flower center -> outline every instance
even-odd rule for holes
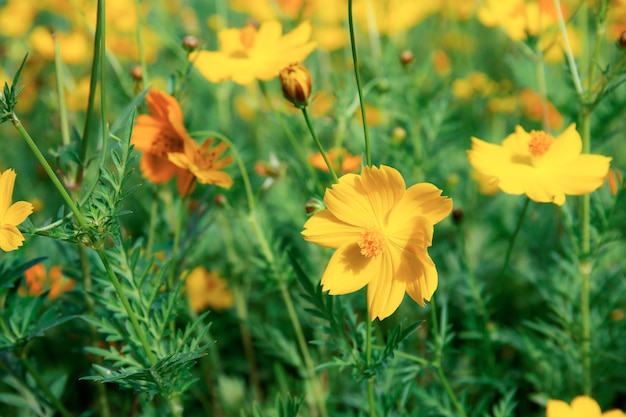
[[[167,154],[173,152],[183,152],[183,144],[180,138],[172,132],[168,131],[162,131],[157,134],[151,145],[150,153],[162,157],[167,158]]]
[[[249,50],[253,46],[257,30],[254,25],[248,24],[241,30],[240,35],[240,41],[243,47]]]
[[[387,238],[383,231],[376,227],[372,227],[367,229],[363,231],[358,241],[358,245],[360,249],[361,254],[366,257],[374,257],[378,255],[383,252],[386,247],[387,243]]]
[[[529,151],[533,156],[538,157],[544,155],[548,151],[554,140],[550,135],[542,131],[534,131],[530,131],[531,139],[528,144]]]

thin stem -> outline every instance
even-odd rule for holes
[[[249,375],[250,383],[254,390],[256,400],[261,402],[262,394],[257,368],[256,357],[254,350],[252,339],[248,325],[248,311],[245,299],[240,288],[237,285],[234,289],[234,297],[236,313],[239,320],[240,331],[245,355],[249,370]]]
[[[315,131],[309,117],[306,107],[304,107],[301,109],[310,133],[328,168],[335,183],[339,181],[336,173],[330,161],[327,156],[319,139],[315,132]]]
[[[583,365],[583,393],[590,396],[592,391],[591,376],[591,337],[590,314],[590,278],[592,267],[592,262],[588,259],[591,249],[590,224],[590,194],[586,194],[581,197],[582,202],[581,213],[581,254],[583,259],[580,263],[581,281],[581,326],[582,336],[581,345]],[[583,146],[583,153],[588,153],[590,146],[590,121],[591,111],[584,111],[582,116],[581,126]]]
[[[148,255],[152,254],[154,243],[158,213],[158,195],[156,187],[152,187],[151,191],[152,195],[151,203],[150,207],[149,226],[147,235],[146,252]]]
[[[169,289],[174,288],[176,276],[178,268],[178,255],[179,250],[182,227],[183,220],[185,212],[185,207],[186,197],[182,197],[179,203],[178,211],[175,225],[173,242],[172,247],[171,264],[168,285]]]
[[[81,142],[79,158],[80,166],[77,175],[77,182],[81,180],[82,172],[87,160],[87,152],[89,147],[91,126],[94,113],[97,86],[99,78],[98,74],[101,68],[101,60],[103,44],[102,39],[103,35],[102,31],[104,24],[104,16],[101,15],[100,4],[103,0],[98,0],[98,13],[94,39],[94,52],[91,71],[88,104],[86,112],[86,118]]]
[[[306,370],[309,376],[314,398],[321,416],[323,417],[327,417],[328,413],[324,399],[322,388],[315,373],[314,364],[303,332],[290,294],[284,280],[280,280],[280,290],[296,335],[296,338],[304,359]]]
[[[506,270],[508,266],[512,252],[515,241],[520,230],[528,208],[530,204],[530,200],[527,196],[524,205],[517,222],[515,230],[509,241],[509,245],[506,253],[505,260],[500,272],[499,277],[502,277]]]
[[[56,33],[52,33],[54,43],[55,59],[55,74],[59,107],[62,141],[63,145],[70,145],[70,138],[66,103],[65,100],[65,91],[62,70],[62,65],[60,49],[58,39]]]
[[[140,65],[142,70],[142,82],[145,89],[148,85],[149,78],[147,66],[146,62],[142,31],[143,24],[141,10],[140,6],[141,0],[136,0],[135,3],[137,19],[137,28],[136,26],[137,34],[137,44],[139,52]]]
[[[25,368],[30,374],[33,378],[38,387],[43,393],[47,399],[59,412],[63,417],[72,417],[73,415],[50,390],[49,384],[44,381],[41,377],[38,372],[23,352],[19,355],[20,361]]]
[[[542,127],[544,131],[548,131],[550,127],[548,116],[548,108],[547,87],[545,69],[545,64],[543,58],[544,57],[540,55],[535,57],[537,84],[541,100],[542,122]]]
[[[359,99],[364,132],[365,145],[366,165],[371,166],[372,165],[371,156],[371,152],[369,134],[366,115],[362,84],[360,75],[354,30],[352,7],[352,0],[348,0],[348,9],[349,27],[351,46],[353,63]]]
[[[560,0],[554,0],[554,2],[557,14],[559,26],[562,34],[565,48],[565,52],[571,74],[572,79],[577,93],[581,99],[584,97],[584,92],[581,80],[578,71],[576,62],[572,50],[567,33],[567,31],[560,4]]]
[[[371,368],[372,364],[372,321],[369,316],[369,304],[368,306],[368,313],[366,331],[366,363],[368,368]],[[371,376],[367,381],[368,402],[369,406],[369,417],[376,417],[376,406],[374,385],[375,381],[375,376]]]
[[[455,394],[443,370],[441,362],[441,358],[443,354],[444,343],[445,337],[439,332],[445,333],[445,323],[442,323],[443,327],[439,329],[436,312],[436,303],[435,298],[431,298],[431,316],[433,323],[433,332],[435,335],[435,347],[436,345],[435,357],[432,365],[435,369],[438,376],[446,392],[458,414],[462,417],[468,417],[462,405]]]

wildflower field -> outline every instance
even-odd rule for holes
[[[0,6],[0,417],[78,417],[157,416],[274,417],[395,416],[494,417],[625,417],[626,404],[626,126],[626,0],[2,0]]]

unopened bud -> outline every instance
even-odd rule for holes
[[[227,205],[227,199],[225,195],[221,193],[220,193],[216,195],[215,196],[213,201],[216,206],[223,207]]]
[[[314,214],[319,211],[325,209],[324,203],[318,199],[312,198],[314,199],[309,199],[305,204],[305,210],[307,214]]]
[[[296,108],[303,108],[307,106],[311,91],[311,79],[309,71],[302,65],[298,63],[292,63],[280,71],[279,75],[281,82],[282,89],[284,97],[293,104]]]
[[[625,49],[626,49],[626,30],[624,31],[622,31],[619,37],[618,42],[620,48]]]
[[[405,50],[401,52],[400,56],[400,60],[401,64],[405,65],[405,66],[410,64],[414,59],[414,55],[412,51],[408,50]]]
[[[136,81],[141,81],[143,77],[143,73],[142,69],[140,65],[134,65],[131,69],[130,74],[132,78]]]
[[[198,48],[199,44],[199,42],[197,38],[193,36],[188,35],[183,38],[182,43],[183,48],[189,52],[193,52],[194,51]]]
[[[400,126],[396,126],[392,131],[391,136],[391,141],[398,144],[403,142],[406,138],[407,136],[407,132],[404,128]]]
[[[464,217],[464,213],[462,209],[460,208],[455,208],[452,212],[452,219],[454,223],[454,224],[458,225],[462,222]]]
[[[624,310],[617,308],[618,309],[613,309],[610,313],[610,317],[612,321],[619,322],[623,321],[626,315],[624,311]]]

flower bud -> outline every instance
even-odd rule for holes
[[[140,65],[134,65],[131,69],[130,74],[134,81],[141,81],[143,77],[143,73],[142,69]]]
[[[314,214],[317,212],[325,209],[325,206],[323,202],[318,199],[314,198],[308,200],[305,204],[305,210],[307,214]]]
[[[193,36],[189,35],[184,37],[182,41],[182,45],[185,50],[189,52],[193,52],[194,51],[198,48],[199,44],[199,42],[197,38]]]
[[[414,55],[412,51],[408,50],[403,50],[400,55],[400,62],[405,66],[409,65],[414,59]]]
[[[401,143],[405,140],[407,136],[407,132],[404,128],[400,126],[397,126],[392,130],[391,135],[391,139],[392,143],[396,144],[400,144]]]
[[[454,223],[454,224],[458,225],[462,223],[464,215],[464,213],[462,209],[460,208],[455,208],[452,212],[452,219]]]
[[[621,49],[626,49],[626,30],[624,31],[622,31],[618,39],[618,43]]]
[[[292,63],[280,71],[279,75],[281,82],[283,94],[285,98],[298,108],[303,108],[307,106],[311,91],[311,79],[309,71],[302,65],[298,63]]]
[[[225,195],[221,193],[217,194],[216,194],[213,200],[214,204],[219,207],[223,207],[227,206],[228,202],[228,201]]]

